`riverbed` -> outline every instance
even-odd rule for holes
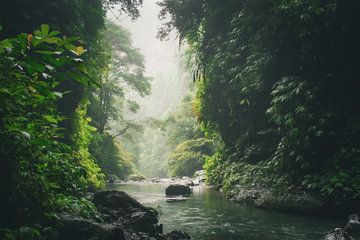
[[[317,240],[321,239],[331,230],[338,226],[342,226],[344,223],[336,219],[279,213],[275,211],[259,209],[254,208],[250,206],[244,206],[230,201],[224,198],[222,194],[205,186],[198,186],[193,188],[193,194],[187,201],[177,202],[166,202],[165,190],[166,184],[139,183],[116,184],[108,184],[107,190],[119,190],[124,191],[146,206],[155,208],[161,213],[159,222],[163,224],[165,234],[166,233],[176,229],[189,233],[193,240]]]

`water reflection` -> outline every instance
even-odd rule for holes
[[[263,210],[237,204],[227,200],[218,192],[213,190],[201,187],[195,187],[193,195],[186,202],[174,202],[170,203],[166,202],[165,193],[166,185],[150,184],[120,184],[116,185],[109,185],[107,188],[125,191],[145,205],[156,208],[160,206],[162,214],[159,221],[164,225],[164,231],[168,232],[175,229],[188,232],[194,240],[291,240],[319,240],[330,230],[342,224],[336,220],[324,218],[292,215],[280,213],[273,211]]]

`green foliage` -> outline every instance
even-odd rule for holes
[[[90,151],[96,161],[107,176],[109,177],[113,175],[123,179],[132,172],[132,164],[133,156],[126,151],[122,143],[128,135],[128,131],[132,134],[142,127],[135,122],[125,119],[123,112],[127,111],[136,112],[139,108],[138,104],[134,101],[129,100],[125,98],[125,93],[131,90],[137,92],[141,97],[150,94],[150,79],[144,75],[145,69],[143,56],[132,45],[129,32],[111,22],[106,22],[106,28],[100,32],[99,39],[101,45],[96,56],[96,62],[102,63],[97,66],[94,73],[99,80],[99,87],[89,94],[90,104],[88,110],[88,114],[92,119],[91,125],[95,126],[98,132],[93,134],[94,135],[91,141]],[[123,141],[118,140],[121,136]]]
[[[213,154],[213,143],[209,140],[202,138],[199,139],[189,140],[182,143],[178,145],[169,157],[169,168],[171,176],[187,176],[192,177],[195,172],[202,169],[202,168],[205,163],[205,158]]]
[[[148,121],[148,127],[142,136],[138,138],[138,144],[142,150],[139,156],[137,167],[141,173],[149,177],[166,177],[170,174],[174,176],[183,174],[192,175],[196,170],[200,169],[204,162],[204,157],[202,153],[199,153],[198,160],[195,158],[190,159],[189,155],[185,156],[188,152],[184,152],[182,156],[178,155],[177,157],[182,157],[182,160],[174,161],[172,165],[168,163],[172,153],[177,146],[189,140],[193,140],[194,147],[198,146],[197,145],[196,139],[202,139],[204,136],[196,119],[193,101],[193,93],[191,93],[184,97],[182,102],[177,111],[170,113],[163,121],[155,120]],[[198,152],[198,150],[192,149],[187,149],[186,151]],[[191,162],[199,162],[195,165],[191,166]],[[179,168],[188,168],[185,172]]]
[[[167,144],[167,140],[166,136],[163,131],[157,129],[147,128],[141,136],[138,137],[138,141],[139,147],[141,150],[139,154],[139,158],[137,162],[137,167],[139,171],[147,177],[168,177],[168,165],[166,159],[171,150],[171,149]]]
[[[186,95],[183,100],[179,111],[172,114],[165,120],[165,124],[168,138],[167,143],[171,148],[172,150],[167,159],[169,167],[170,176],[192,176],[197,170],[201,170],[205,162],[205,158],[213,154],[215,145],[214,142],[204,139],[204,134],[200,127],[199,123],[196,118],[196,105],[193,95]]]
[[[21,227],[19,228],[14,230],[6,229],[0,229],[0,237],[1,237],[5,240],[41,240],[45,239],[41,234],[39,230],[35,228],[29,227]]]
[[[263,188],[270,189],[274,192],[282,193],[296,190],[298,189],[289,183],[288,175],[286,174],[281,175],[275,174],[272,163],[263,161],[256,164],[250,164],[243,162],[238,163],[238,162],[224,161],[224,159],[228,159],[232,157],[223,157],[227,153],[218,152],[211,156],[206,158],[206,162],[204,168],[206,169],[207,173],[208,184],[215,186],[217,188],[222,188],[226,194],[230,195],[232,190],[235,188],[241,188],[250,189]]]
[[[89,149],[90,142],[92,141],[92,135],[97,129],[89,125],[90,119],[86,116],[87,108],[88,103],[84,100],[82,101],[71,119],[75,122],[71,125],[75,128],[72,131],[71,139],[72,143],[71,144],[76,152],[76,157],[80,165],[85,169],[86,173],[86,177],[88,184],[92,186],[96,189],[103,187],[104,183],[104,176],[101,172],[101,170],[98,165],[94,161]]]
[[[164,36],[175,27],[179,32],[180,38],[190,44],[194,52],[197,66],[193,69],[198,88],[197,95],[197,115],[205,132],[218,134],[224,143],[223,152],[208,160],[207,167],[210,180],[219,186],[232,186],[252,179],[253,183],[267,184],[258,177],[264,174],[258,173],[248,178],[243,173],[248,170],[257,169],[266,172],[277,179],[284,179],[275,184],[281,185],[284,181],[293,186],[320,193],[329,200],[330,204],[359,198],[359,128],[360,116],[355,103],[359,102],[359,85],[357,80],[360,74],[358,66],[360,50],[358,43],[360,39],[356,25],[359,20],[358,12],[360,8],[358,1],[327,0],[323,1],[272,1],[268,0],[240,1],[233,0],[221,1],[194,0],[183,2],[172,0],[163,0],[161,16],[172,15],[170,19],[159,33]]]
[[[88,199],[84,197],[80,197],[80,198],[72,196],[68,196],[61,194],[54,196],[53,197],[51,201],[52,207],[54,212],[62,213],[66,213],[70,214],[74,216],[79,216],[84,218],[91,219],[101,220],[101,216],[100,215],[93,203]],[[56,218],[56,214],[52,216]]]
[[[103,63],[96,67],[97,77],[99,80],[100,87],[94,91],[94,93],[89,96],[91,103],[89,110],[89,116],[94,120],[93,125],[98,129],[100,133],[104,132],[110,121],[115,121],[117,125],[124,125],[125,120],[122,113],[127,106],[131,111],[137,111],[138,107],[134,101],[127,101],[124,94],[130,90],[134,90],[142,96],[150,94],[150,78],[144,75],[145,69],[143,56],[131,44],[130,34],[121,27],[107,21],[106,28],[100,33],[99,40],[102,44],[97,57],[97,62]],[[119,129],[113,129],[117,131]]]
[[[184,97],[180,107],[179,111],[172,113],[168,116],[164,122],[167,133],[168,139],[167,141],[170,146],[175,146],[181,143],[190,139],[200,138],[204,136],[202,132],[199,127],[198,123],[196,119],[194,111],[193,96],[189,95]]]
[[[93,135],[93,139],[90,146],[90,152],[97,162],[104,173],[109,177],[112,175],[118,176],[116,177],[123,179],[132,172],[132,162],[133,160],[131,156],[124,148],[121,143],[117,141],[111,136],[107,134],[100,134],[98,133]]]
[[[5,29],[1,33],[0,37],[6,37],[13,36],[22,32],[29,32],[34,30],[43,23],[48,23],[51,28],[61,30],[65,35],[78,36],[88,43],[97,38],[98,30],[103,27],[106,11],[115,4],[120,6],[120,13],[124,13],[129,15],[134,19],[140,15],[138,9],[142,4],[142,0],[106,0],[102,1],[96,0],[92,1],[84,0],[74,0],[70,1],[56,0],[49,1],[35,0],[30,1],[16,0],[4,0],[0,13],[1,26]]]
[[[103,51],[112,43],[108,43],[104,48],[98,40],[103,38],[99,33],[104,24],[105,11],[115,4],[120,4],[122,12],[126,12],[134,18],[138,16],[138,8],[143,1],[124,1],[120,0],[100,1],[87,1],[83,0],[65,1],[60,0],[50,1],[39,1],[5,0],[0,11],[0,74],[0,151],[1,155],[0,168],[0,223],[1,227],[0,238],[5,235],[7,239],[45,239],[48,231],[40,226],[58,210],[87,217],[96,217],[97,214],[93,205],[83,197],[86,189],[103,187],[104,176],[88,149],[97,129],[90,125],[91,120],[87,115],[90,102],[86,98],[100,86],[100,77],[112,56],[113,51]],[[142,91],[149,91],[148,85],[144,84]],[[51,29],[58,29],[67,36],[61,36],[59,31],[51,31]],[[35,31],[33,34],[18,34],[18,33]],[[82,40],[77,37],[66,37],[69,35],[80,36]],[[34,30],[41,24],[40,29]],[[133,103],[132,108],[137,109]]]
[[[35,31],[34,35],[20,34],[15,38],[1,40],[0,45],[0,86],[0,117],[0,149],[2,157],[1,166],[0,189],[2,197],[1,204],[1,222],[21,224],[36,216],[40,216],[51,207],[49,203],[50,195],[59,193],[66,194],[77,194],[85,188],[87,181],[84,168],[78,165],[76,153],[70,147],[61,141],[63,137],[60,125],[64,119],[57,110],[57,103],[66,93],[56,90],[65,79],[75,81],[80,77],[85,81],[89,83],[83,64],[79,59],[81,53],[69,49],[76,45],[76,39],[58,37],[60,32],[49,32],[48,25],[42,25],[40,30]]]

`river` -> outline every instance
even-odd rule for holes
[[[193,194],[187,201],[181,202],[166,202],[165,191],[166,185],[158,184],[129,183],[125,184],[108,184],[107,190],[119,190],[124,191],[146,206],[157,208],[161,212],[160,221],[163,225],[165,233],[176,229],[189,233],[193,240],[318,240],[323,238],[328,231],[344,224],[336,219],[307,216],[289,214],[281,213],[274,211],[258,209],[234,203],[224,198],[220,192],[204,187],[193,187]]]

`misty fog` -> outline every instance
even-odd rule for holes
[[[145,56],[146,72],[147,76],[153,77],[151,95],[141,98],[136,93],[132,92],[127,93],[129,98],[131,98],[139,103],[140,109],[136,115],[129,113],[131,118],[144,119],[149,117],[158,118],[164,117],[166,113],[174,111],[178,106],[188,87],[189,75],[185,72],[185,68],[181,56],[181,52],[179,46],[179,41],[174,32],[170,34],[169,39],[165,41],[161,41],[156,37],[158,29],[162,24],[158,17],[160,7],[156,4],[157,0],[145,0],[143,6],[140,10],[140,17],[132,22],[131,18],[124,15],[119,15],[119,11],[116,8],[108,12],[107,18],[115,23],[120,25],[128,30],[131,34],[134,46],[139,49],[141,54]]]

